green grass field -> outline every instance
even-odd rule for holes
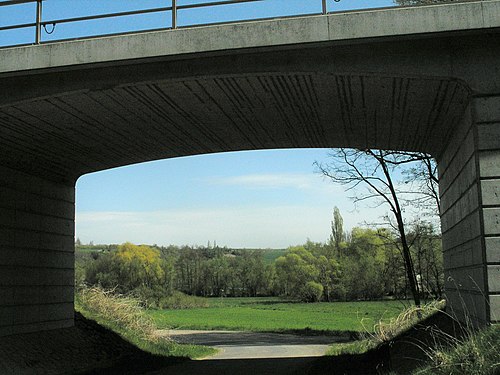
[[[349,332],[372,332],[375,324],[381,320],[387,320],[398,315],[410,303],[406,301],[339,302],[329,303],[296,303],[275,298],[227,298],[223,299],[210,299],[210,307],[181,310],[149,310],[148,314],[153,318],[157,326],[162,329],[202,329],[213,330],[217,329],[274,332],[296,331]]]

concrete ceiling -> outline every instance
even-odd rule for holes
[[[0,155],[0,164],[59,181],[72,181],[86,173],[139,162],[188,155],[239,150],[318,147],[364,147],[423,151],[435,153],[441,149],[442,141],[461,116],[468,100],[469,90],[457,81],[442,79],[405,78],[362,75],[339,75],[309,72],[205,76],[192,78],[161,80],[117,85],[109,88],[90,89],[23,101],[0,108],[0,142],[4,151]]]

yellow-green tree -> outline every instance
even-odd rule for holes
[[[119,266],[120,273],[119,278],[124,285],[129,290],[143,286],[150,288],[155,285],[162,285],[165,278],[165,273],[162,264],[162,259],[158,250],[145,245],[136,245],[129,242],[119,245],[117,250],[114,254],[114,257]]]

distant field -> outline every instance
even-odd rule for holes
[[[265,249],[267,250],[263,250],[264,263],[268,264],[272,264],[279,257],[283,255],[286,251],[286,249]]]
[[[107,246],[108,245],[76,245],[75,247],[75,251],[78,252],[86,253],[89,252],[101,252],[106,250]]]
[[[222,299],[209,299],[211,307],[182,310],[151,310],[147,313],[152,316],[159,328],[164,329],[205,329],[209,330],[222,329],[226,330],[271,331],[285,331],[300,330],[327,331],[334,332],[339,331],[372,332],[375,323],[382,319],[386,320],[396,316],[410,303],[406,301],[341,302],[327,303],[296,303],[275,298],[226,298]]]

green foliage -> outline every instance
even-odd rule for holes
[[[175,265],[177,279],[176,284],[177,289],[187,294],[202,296],[255,296],[261,294],[268,294],[270,289],[272,273],[271,266],[265,263],[262,250],[230,250],[219,248],[193,248],[185,246],[179,249]]]
[[[301,291],[301,300],[307,302],[318,302],[321,300],[323,293],[324,289],[322,285],[316,282],[312,281],[308,281],[305,285]]]
[[[167,299],[175,290],[188,295],[205,297],[270,296],[280,295],[304,301],[367,300],[378,299],[388,296],[407,299],[408,285],[398,237],[387,229],[354,228],[351,233],[338,236],[342,241],[338,244],[333,241],[323,243],[308,241],[300,246],[290,247],[285,251],[259,250],[239,250],[216,247],[155,247],[129,244],[104,246],[105,250],[77,253],[75,284],[97,285],[123,293],[130,293],[152,308],[162,308],[176,305],[182,298]],[[432,226],[417,223],[407,231],[420,289],[424,291],[423,297],[441,298],[443,287],[442,259],[440,237],[435,234]],[[273,264],[266,262],[266,254],[270,251],[275,256],[279,255]],[[340,213],[337,213],[337,230],[341,232]]]
[[[193,296],[184,294],[183,292],[174,291],[172,295],[161,298],[158,306],[156,307],[159,309],[184,309],[201,308],[205,308],[209,306],[209,303],[207,298]]]
[[[273,265],[277,258],[284,255],[286,251],[286,249],[264,249],[262,251],[264,263],[267,265]]]
[[[333,246],[339,257],[342,253],[342,245],[346,239],[346,235],[344,231],[343,223],[343,219],[338,208],[339,207],[334,207],[333,217],[333,221],[331,223],[331,228],[330,245]]]
[[[94,262],[90,263],[86,269],[86,282],[91,285],[99,285],[106,289],[116,289],[122,293],[134,292],[134,294],[152,304],[161,297],[172,293],[174,280],[174,271],[173,262],[162,258],[159,250],[143,245],[139,246],[128,243],[119,246],[116,251],[109,252],[98,255]]]
[[[337,343],[330,346],[325,354],[327,356],[353,355],[365,353],[377,347],[377,343],[373,340],[367,339],[363,339],[361,340],[357,340],[352,342],[344,343]]]

